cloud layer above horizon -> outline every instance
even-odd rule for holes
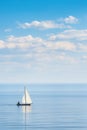
[[[22,29],[36,28],[41,30],[39,31],[42,32],[46,31],[42,29],[49,29],[47,30],[51,29],[57,29],[56,32],[57,33],[52,33],[52,30],[50,32],[48,35],[48,36],[43,33],[44,37],[39,37],[37,33],[37,36],[34,36],[29,33],[28,35],[20,36],[9,35],[6,39],[2,40],[1,38],[0,41],[0,49],[4,49],[8,51],[12,49],[17,51],[17,53],[24,52],[23,54],[31,55],[31,56],[35,54],[36,55],[40,54],[41,55],[45,54],[47,55],[52,54],[56,54],[56,56],[62,54],[60,53],[68,54],[70,58],[70,52],[72,52],[76,55],[77,53],[77,56],[79,52],[87,52],[87,47],[86,43],[87,39],[87,31],[85,28],[84,30],[80,29],[73,29],[73,26],[72,28],[71,24],[75,24],[79,21],[76,17],[72,16],[68,16],[70,17],[63,18],[57,22],[54,22],[50,20],[48,22],[47,20],[43,21],[33,21],[30,23],[25,22],[24,24],[17,24],[21,27],[16,29],[20,30],[19,29],[21,28]],[[77,58],[73,56],[73,59]],[[84,57],[83,54],[82,56]],[[9,30],[11,30],[10,28]]]
[[[67,16],[69,17],[61,18],[60,18],[56,20],[46,20],[42,21],[38,20],[30,21],[29,22],[25,21],[24,23],[20,22],[17,22],[15,29],[19,31],[26,32],[27,30],[27,34],[25,35],[22,34],[17,36],[17,35],[10,34],[13,32],[13,29],[8,27],[8,28],[4,30],[7,35],[4,39],[0,39],[0,49],[1,53],[0,58],[0,63],[1,69],[2,71],[3,66],[7,68],[8,69],[4,69],[4,71],[11,71],[19,69],[19,70],[24,72],[32,70],[33,71],[40,71],[40,73],[45,70],[46,71],[52,71],[53,68],[56,68],[56,71],[60,71],[61,66],[69,66],[73,66],[87,63],[87,29],[80,29],[76,28],[76,25],[79,24],[79,20],[77,17],[73,16]],[[38,32],[40,33],[32,34],[30,32],[32,28],[33,30],[33,32]],[[29,30],[29,34],[28,32]]]

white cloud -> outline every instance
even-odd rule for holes
[[[39,37],[34,37],[31,35],[24,36],[18,37],[16,37],[12,35],[8,37],[7,42],[7,46],[6,44],[7,48],[15,48],[24,49],[28,49],[28,48],[37,46],[39,44],[43,43],[43,39],[42,39]]]
[[[6,52],[10,52],[14,55],[8,56],[10,55],[6,56],[5,57],[5,53],[4,56],[0,59],[2,59],[1,61],[5,60],[9,62],[13,60],[14,62],[17,58],[18,62],[25,61],[26,63],[29,59],[31,64],[33,62],[39,63],[44,62],[42,63],[47,63],[55,61],[53,60],[58,61],[56,60],[63,62],[61,61],[73,63],[77,62],[76,58],[73,54],[78,55],[78,53],[83,52],[87,52],[87,47],[86,43],[80,42],[76,44],[75,44],[73,40],[72,42],[68,40],[68,38],[66,38],[63,40],[57,39],[59,40],[51,40],[43,39],[39,37],[33,37],[32,35],[28,35],[26,36],[22,36],[18,37],[14,36],[10,36],[6,39],[3,41],[4,40],[0,40],[0,49],[5,49]],[[68,32],[69,33],[67,29],[64,33]],[[70,54],[72,54],[73,55],[71,57]],[[67,55],[64,54],[65,52]],[[72,35],[68,36],[70,37]],[[72,52],[74,53],[69,53]],[[61,52],[62,54],[60,54]],[[10,51],[9,50],[10,48]],[[11,50],[12,48],[12,51]]]
[[[57,42],[56,44],[57,48],[67,50],[71,51],[76,50],[76,45],[74,45],[74,44],[70,42],[65,41],[63,42]]]
[[[74,24],[78,22],[78,19],[76,17],[72,16],[69,16],[61,20],[60,19],[56,21],[50,20],[38,21],[38,20],[30,22],[20,23],[18,23],[18,26],[23,29],[33,28],[44,29],[53,29],[57,28],[61,29],[66,28],[72,28],[70,27],[72,26],[68,25],[69,24]],[[67,23],[67,25],[65,24],[66,23]]]
[[[1,40],[0,43],[0,48],[4,48],[13,49],[17,48],[20,49],[24,49],[26,50],[30,48],[31,50],[32,48],[34,52],[38,52],[39,53],[53,50],[57,50],[68,51],[76,51],[77,49],[77,45],[74,44],[74,43],[67,40],[57,40],[59,41],[55,40],[57,41],[50,40],[46,40],[42,39],[39,37],[34,37],[31,35],[26,35],[28,36],[17,37],[13,36],[7,37],[9,38],[4,41]],[[79,48],[83,50],[84,47],[84,49],[87,47],[85,47],[80,44],[79,43]]]
[[[68,17],[64,19],[64,22],[68,24],[74,24],[78,22],[78,19],[76,17],[72,16],[68,16]]]
[[[47,43],[47,47],[51,49],[60,50],[71,51],[75,51],[76,49],[76,45],[73,43],[66,41],[60,41],[56,42],[49,42]]]
[[[42,42],[42,39],[38,37],[34,37],[31,35],[24,36],[18,37],[16,37],[12,35],[10,36],[9,36],[7,40],[9,41],[7,42],[15,42],[19,43],[32,42]]]
[[[58,34],[54,34],[50,36],[50,40],[62,39],[66,39],[69,40],[67,39],[81,40],[82,41],[83,40],[87,40],[87,30],[86,29],[84,30],[78,30],[72,29],[70,30],[66,30],[63,32]]]
[[[58,29],[66,28],[70,28],[70,26],[65,25],[62,23],[58,23],[50,20],[48,21],[33,21],[29,23],[30,22],[26,22],[22,24],[20,23],[19,22],[19,27],[25,29],[34,27],[32,28],[45,29],[60,28]]]
[[[19,48],[20,49],[27,49],[31,47],[35,47],[38,46],[38,45],[43,43],[43,39],[42,39],[38,37],[34,37],[30,35],[18,37],[16,37],[12,35],[10,36],[6,39],[4,40],[0,40],[0,49],[4,48],[2,49],[6,48],[11,49]]]
[[[46,53],[48,51],[50,52],[54,50],[54,51],[58,50],[65,51],[74,51],[72,52],[80,51],[87,52],[87,45],[85,43],[81,42],[77,42],[77,45],[76,43],[75,45],[76,41],[71,41],[73,42],[69,41],[70,38],[71,40],[71,38],[75,40],[75,38],[79,40],[81,40],[86,39],[87,31],[87,30],[67,30],[62,33],[56,35],[52,35],[50,38],[50,40],[39,38],[41,37],[33,37],[32,35],[22,36],[21,37],[9,36],[8,39],[4,40],[5,41],[1,40],[0,41],[0,49],[5,49],[3,48],[12,49],[18,49],[28,51],[29,48],[31,52],[32,51],[36,53]],[[79,33],[82,32],[81,34]],[[55,40],[52,39],[54,38]]]
[[[5,48],[6,47],[4,41],[0,40],[0,49]]]
[[[8,49],[12,49],[16,48],[16,44],[14,43],[7,43],[6,46]]]

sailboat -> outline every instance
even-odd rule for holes
[[[32,101],[28,91],[26,87],[24,89],[24,96],[22,98],[22,103],[19,102],[18,101],[17,106],[25,106],[33,104],[32,103]]]

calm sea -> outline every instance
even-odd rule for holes
[[[10,85],[6,84],[5,85],[1,84],[0,87],[0,130],[87,130],[87,85],[85,84],[51,84],[45,85],[47,84],[27,85],[27,87],[30,93],[33,103],[31,107],[23,108],[25,107],[17,107],[16,105],[17,101],[21,101],[23,95],[23,91],[24,87],[22,84],[15,84]],[[26,113],[25,111],[26,108]]]

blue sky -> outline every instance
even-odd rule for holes
[[[87,0],[43,0],[8,0],[0,1],[0,83],[87,83]]]

